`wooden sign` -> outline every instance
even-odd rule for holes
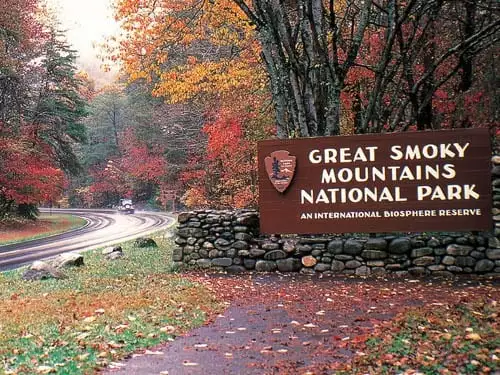
[[[488,129],[461,129],[444,131],[418,132],[273,140],[259,142],[258,148],[259,162],[259,203],[261,232],[269,234],[320,234],[358,232],[396,232],[490,230],[492,226],[491,209],[491,149]]]

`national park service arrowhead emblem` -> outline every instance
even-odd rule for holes
[[[296,157],[290,155],[289,151],[283,150],[275,151],[265,158],[265,168],[268,176],[271,182],[278,192],[283,193],[289,186],[294,176],[296,165]]]

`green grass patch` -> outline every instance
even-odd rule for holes
[[[21,280],[22,269],[0,273],[0,374],[30,374],[54,372],[58,374],[91,374],[97,369],[119,360],[137,349],[146,348],[171,340],[177,335],[202,324],[210,313],[220,311],[224,307],[203,287],[188,281],[171,270],[171,250],[173,243],[156,238],[159,248],[135,249],[131,243],[122,245],[125,257],[112,261],[107,261],[100,251],[85,252],[85,266],[65,269],[66,279],[29,282]]]
[[[75,229],[83,227],[87,223],[85,219],[77,216],[65,214],[41,214],[36,221],[15,219],[8,221],[0,222],[0,245],[4,245],[14,243],[18,243],[43,238],[62,233]]]

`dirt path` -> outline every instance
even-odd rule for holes
[[[333,374],[335,368],[355,355],[352,344],[359,340],[364,340],[376,326],[408,308],[431,304],[437,308],[445,303],[458,303],[463,299],[472,296],[488,295],[499,298],[498,282],[460,279],[450,280],[357,279],[308,277],[299,275],[291,276],[269,274],[265,275],[235,276],[215,275],[208,276],[192,275],[188,277],[205,284],[215,293],[228,303],[228,309],[204,327],[198,328],[168,344],[151,350],[150,354],[138,353],[122,363],[123,367],[108,369],[105,373],[110,375],[129,374],[297,374]]]

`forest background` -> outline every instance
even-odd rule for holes
[[[130,197],[142,207],[153,209],[256,207],[258,199],[256,145],[258,140],[275,137],[285,138],[477,127],[490,128],[493,142],[499,136],[498,43],[500,35],[500,9],[496,1],[394,0],[252,0],[117,0],[113,3],[115,16],[122,32],[110,38],[100,47],[104,65],[120,64],[120,78],[105,87],[96,87],[92,77],[76,67],[76,51],[71,49],[56,19],[40,0],[4,0],[0,5],[0,220],[15,212],[35,218],[37,205],[88,207],[113,207],[121,197]]]

